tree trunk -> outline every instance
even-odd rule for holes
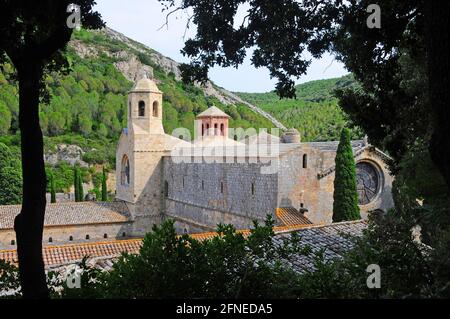
[[[449,5],[448,1],[426,1],[426,18],[427,28],[426,32],[427,44],[428,75],[429,81],[430,102],[434,113],[434,130],[430,145],[430,152],[432,159],[442,174],[449,188],[450,188],[450,124],[449,120],[450,88],[449,79],[450,75],[449,60],[449,39],[448,35],[449,25]]]
[[[39,122],[39,100],[40,82],[43,71],[41,64],[34,61],[27,60],[20,65],[16,65],[19,78],[19,123],[21,134],[21,145],[23,180],[23,197],[21,213],[16,217],[14,227],[16,232],[20,279],[23,297],[28,299],[49,298],[42,252],[42,245],[44,221],[46,202],[46,180],[43,150],[43,137]]]

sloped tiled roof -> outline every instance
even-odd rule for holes
[[[300,212],[294,208],[292,207],[283,207],[281,208],[277,208],[276,211],[276,216],[282,224],[286,226],[301,225],[309,225],[314,224]]]
[[[75,244],[56,246],[47,246],[43,247],[43,256],[46,267],[52,267],[52,266],[68,264],[77,262],[81,260],[87,255],[91,258],[106,257],[117,257],[123,252],[138,253],[143,239],[130,239],[128,240],[118,240],[103,242],[99,242]],[[10,250],[6,251],[0,251],[0,258],[14,264],[18,262],[16,250]]]
[[[125,203],[121,202],[66,202],[62,203],[47,204],[45,218],[45,227],[60,226],[93,224],[116,223],[127,222],[129,219],[129,212]],[[13,229],[15,217],[20,213],[21,205],[10,205],[8,206],[0,206],[0,229]]]
[[[275,238],[276,243],[281,245],[284,239],[288,238],[292,233],[297,232],[301,238],[301,244],[310,246],[314,252],[321,249],[325,249],[325,258],[329,259],[341,256],[346,251],[352,247],[352,241],[343,234],[358,236],[362,235],[362,230],[366,228],[366,223],[363,221],[354,221],[352,222],[345,222],[326,225],[310,225],[282,226],[274,227]],[[86,256],[96,260],[102,260],[100,267],[111,268],[113,262],[122,252],[126,252],[134,254],[139,252],[142,243],[142,239],[131,239],[129,240],[117,240],[105,242],[74,244],[58,246],[44,246],[43,251],[44,261],[47,268],[53,268],[64,265],[73,264],[80,261]],[[290,265],[295,270],[301,272],[314,269],[313,260],[313,256],[307,256],[299,255]],[[17,261],[17,255],[15,250],[0,251],[0,258],[16,265]],[[218,235],[214,232],[194,234],[190,236],[198,240],[206,240]],[[250,234],[250,230],[239,230],[245,237]]]
[[[353,241],[347,236],[361,236],[363,231],[368,225],[363,221],[353,221],[351,222],[343,222],[326,225],[306,227],[297,231],[300,237],[302,247],[307,245],[311,248],[313,252],[317,252],[322,249],[324,250],[324,256],[325,260],[329,260],[340,257],[347,251],[353,247]],[[314,253],[307,256],[303,255],[297,255],[293,261],[289,262],[289,266],[297,272],[302,272],[311,271],[315,269],[314,264]],[[294,231],[286,231],[288,232],[278,234],[275,238],[276,242],[281,245],[284,239],[289,238]]]
[[[215,106],[210,106],[208,109],[197,115],[197,119],[199,117],[225,117],[229,118],[230,116]]]
[[[324,151],[337,151],[338,145],[339,145],[339,141],[330,141],[326,142],[303,142],[300,144],[307,146],[318,149]],[[365,141],[363,140],[352,140],[351,143],[352,149],[353,147],[354,152],[361,148],[365,147]]]

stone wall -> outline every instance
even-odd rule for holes
[[[167,197],[165,201],[165,217],[177,219],[176,225],[179,231],[198,232],[196,231],[214,230],[219,223],[232,224],[238,229],[251,227],[253,220],[263,221],[269,214],[273,216],[277,203],[277,174],[261,174],[261,167],[265,165],[257,163],[175,163],[171,157],[164,157],[163,175],[168,188]]]
[[[298,209],[302,206],[309,210],[304,215],[314,223],[331,223],[333,210],[334,174],[334,169],[324,176],[319,177],[318,175],[329,169],[334,167],[335,151],[326,151],[317,149],[306,144],[287,153],[283,154],[280,158],[280,169],[278,185],[278,207],[291,206]],[[391,176],[383,158],[374,148],[367,148],[355,157],[356,162],[364,161],[369,162],[377,169],[381,186],[375,199],[367,205],[360,205],[361,217],[365,219],[368,212],[378,209],[385,211],[393,206],[392,194],[391,193],[393,177]],[[307,163],[306,168],[303,168],[303,157],[306,153],[307,159]]]
[[[328,223],[331,217],[329,208],[330,200],[332,205],[333,184],[330,189],[328,181],[318,180],[317,175],[322,169],[324,162],[329,162],[328,154],[306,145],[301,146],[303,147],[296,148],[287,153],[280,155],[280,163],[278,187],[279,191],[278,196],[278,207],[293,207],[297,209],[304,208],[309,209],[304,215],[314,223]],[[303,161],[306,154],[305,163],[305,168]]]

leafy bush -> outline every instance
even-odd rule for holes
[[[22,172],[19,159],[15,158],[9,148],[4,144],[0,142],[0,205],[7,205],[20,204],[22,199]]]
[[[0,260],[0,291],[4,294],[3,298],[12,298],[20,296],[19,272],[17,267],[1,259]]]

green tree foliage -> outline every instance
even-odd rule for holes
[[[83,184],[83,180],[80,168],[78,166],[76,169],[77,178],[76,181],[77,181],[77,185],[78,201],[80,202],[84,201],[84,195]]]
[[[427,149],[426,142],[422,141],[410,148],[403,159],[398,165],[399,169],[393,184],[393,196],[397,212],[405,216],[409,215],[415,222],[421,226],[422,237],[424,242],[430,245],[445,232],[450,226],[450,198],[448,195],[450,192],[445,181],[436,166],[433,162]]]
[[[22,176],[21,172],[20,163],[13,155],[8,147],[4,144],[0,142],[0,205],[7,205],[20,204],[22,199]]]
[[[73,169],[73,181],[74,193],[75,201],[78,202],[80,201],[80,197],[79,190],[78,185],[79,187],[79,183],[78,179],[79,179],[78,169],[79,168],[75,167]]]
[[[102,181],[101,196],[101,200],[103,201],[107,201],[108,199],[107,182],[106,172],[105,168],[103,168],[102,173]]]
[[[352,147],[351,148],[350,132],[346,127],[341,131],[341,136],[336,155],[335,162],[334,195],[333,193],[333,222],[356,220],[361,218],[358,203],[358,197],[356,179],[356,170]]]
[[[6,105],[3,101],[0,101],[0,134],[6,134],[8,133],[11,126],[11,124],[12,116],[10,111]]]
[[[8,292],[11,294],[9,298],[20,297],[20,289],[19,272],[17,267],[9,263],[4,260],[0,259],[0,288],[2,292]]]
[[[51,203],[56,203],[56,196],[55,183],[55,179],[54,174],[51,170],[48,175],[49,177],[49,182],[51,198]]]

